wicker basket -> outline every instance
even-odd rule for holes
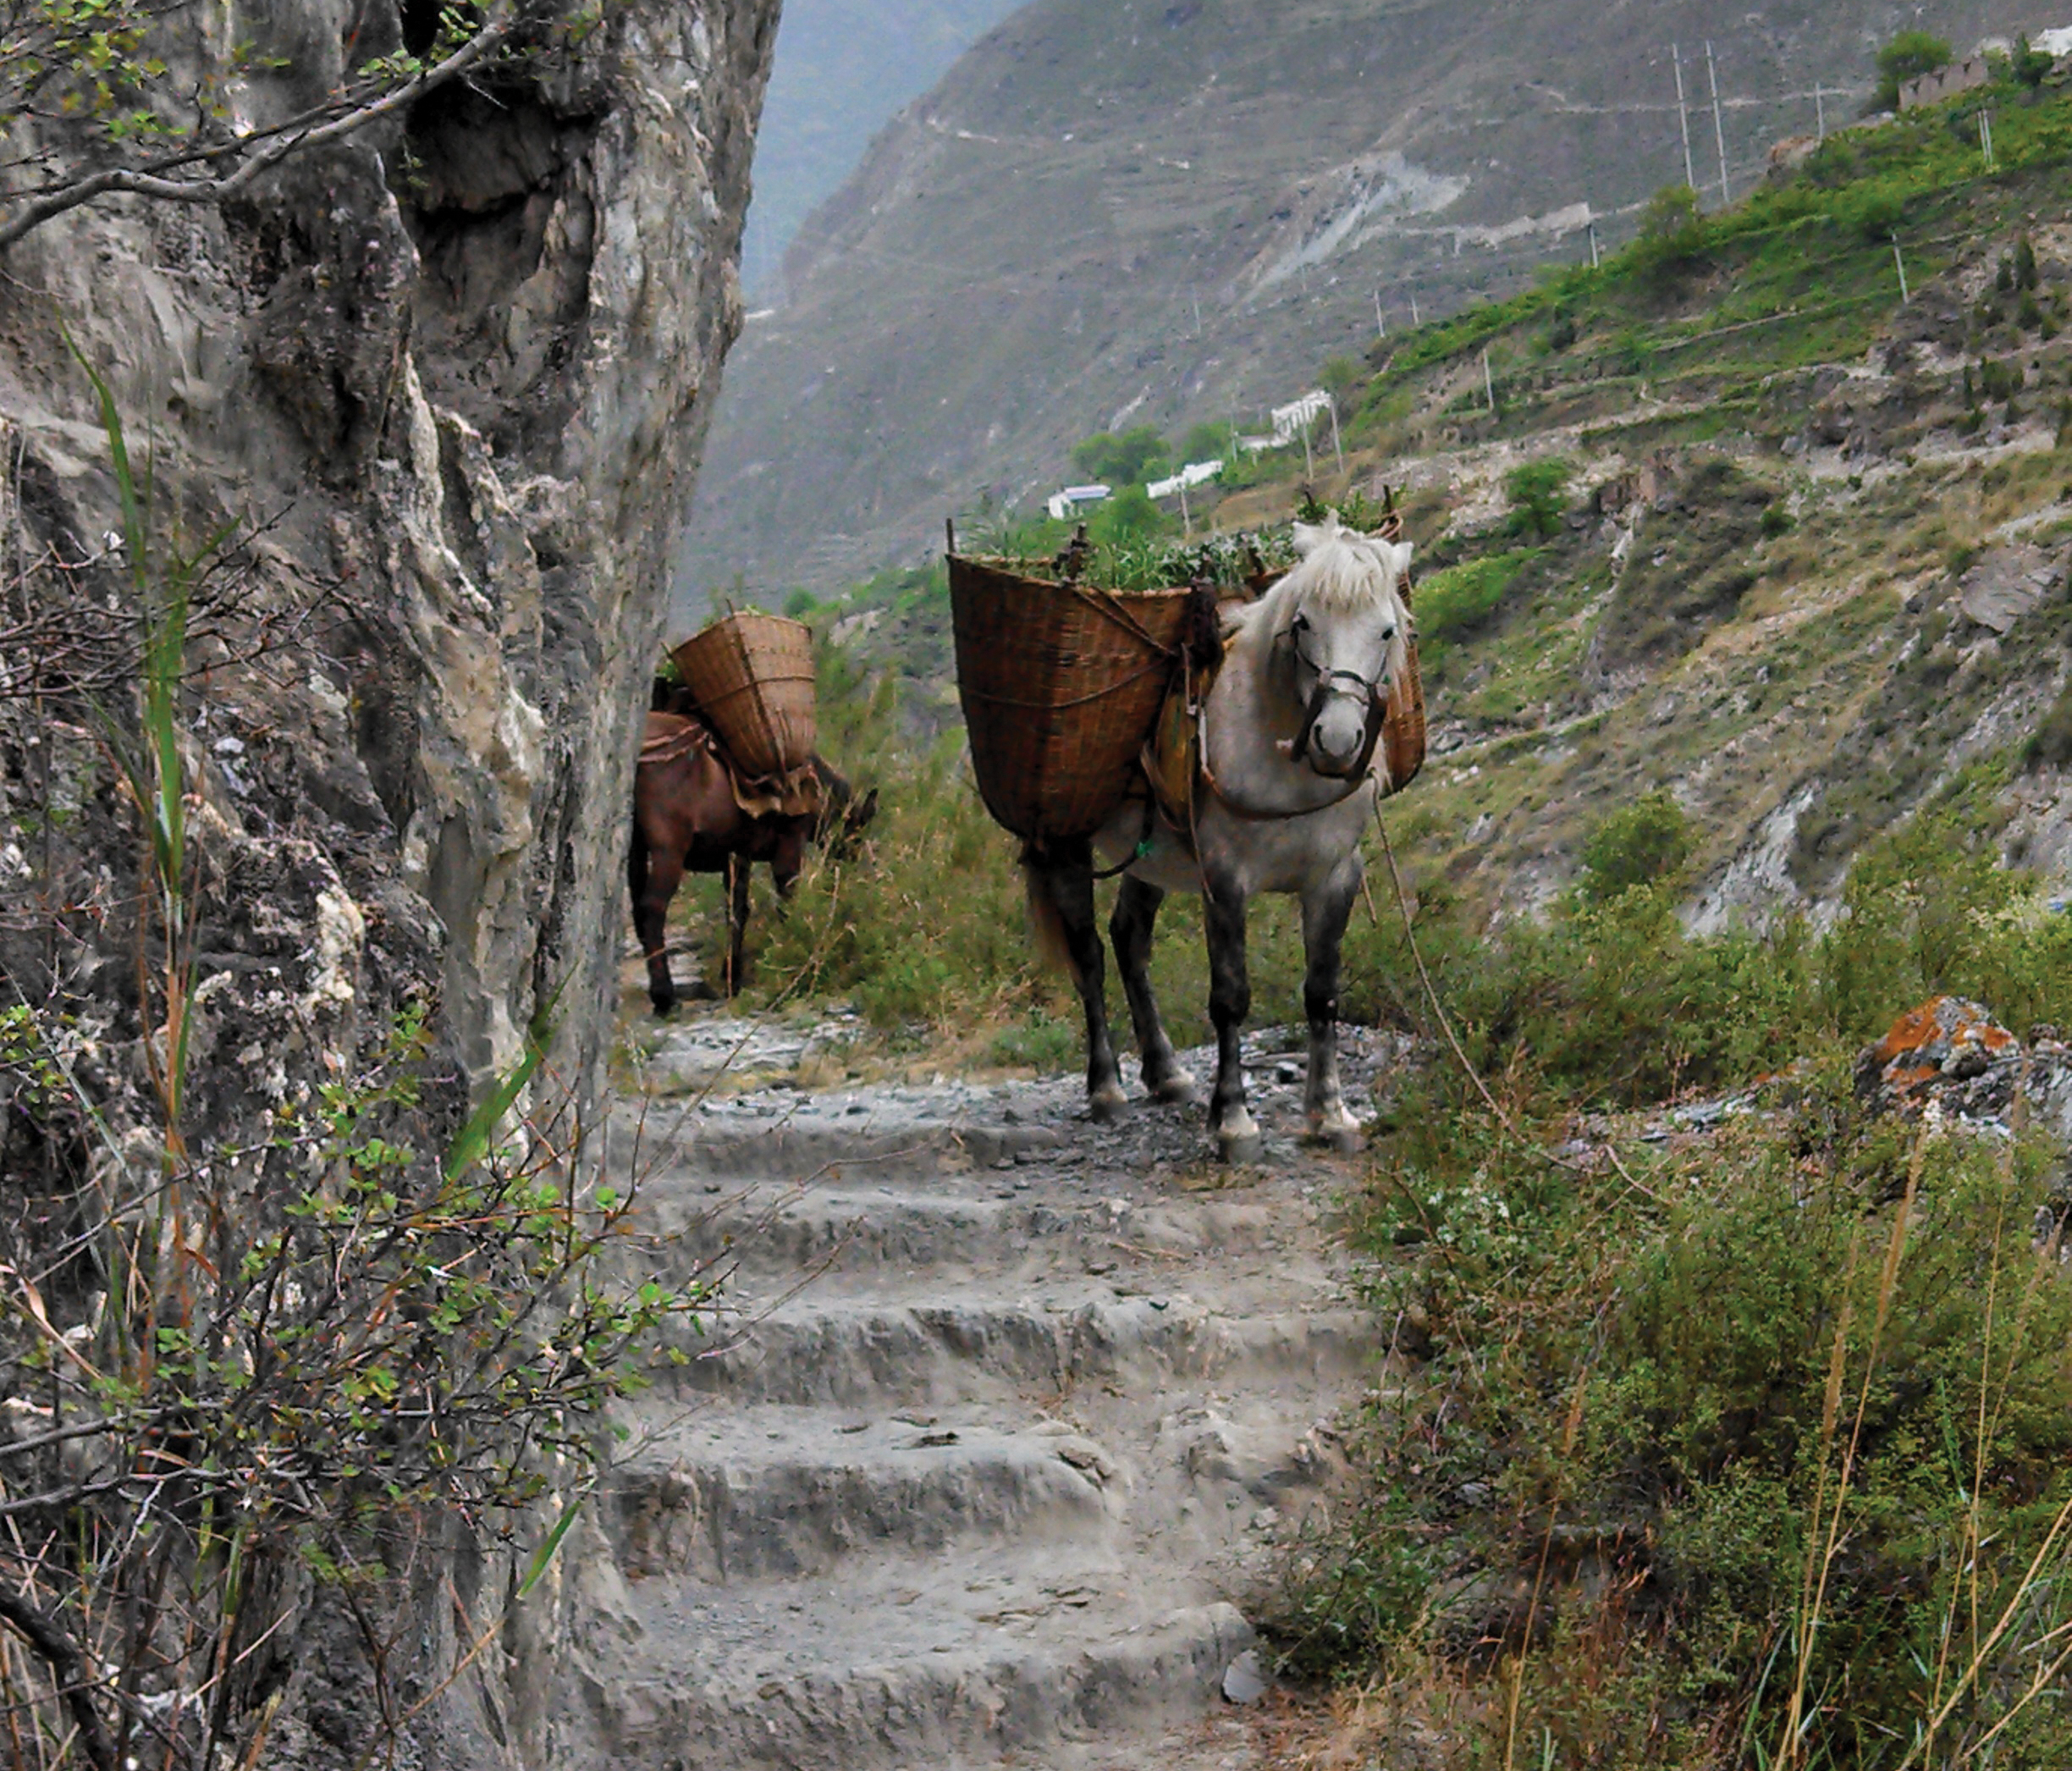
[[[740,611],[719,619],[675,649],[672,654],[687,688],[743,775],[758,778],[784,775],[808,764],[817,744],[816,686],[811,631],[800,622],[756,611]]]
[[[1388,772],[1391,794],[1403,790],[1420,770],[1426,753],[1426,714],[1417,648],[1413,637],[1409,650],[1407,674],[1408,695],[1401,698],[1391,695],[1380,748]]]
[[[1159,713],[1183,633],[1191,593],[1184,588],[1150,592],[1110,592],[1027,576],[1017,562],[952,555],[948,561],[960,692],[979,792],[992,816],[1009,830],[1031,842],[1084,837],[1100,829],[1129,792],[1140,753]]]

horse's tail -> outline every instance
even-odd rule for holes
[[[1021,861],[1029,913],[1039,959],[1045,967],[1064,971],[1077,986],[1080,981],[1079,968],[1073,957],[1066,923],[1050,890],[1044,857],[1034,844],[1024,847]]]

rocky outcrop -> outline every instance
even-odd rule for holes
[[[423,1113],[433,1139],[521,1055],[527,1027],[554,1009],[548,1083],[570,1123],[596,1123],[634,753],[665,607],[668,571],[724,356],[741,322],[736,259],[778,0],[625,0],[566,53],[439,91],[378,127],[294,160],[223,209],[115,199],[70,212],[24,238],[0,263],[0,435],[5,451],[6,632],[48,666],[0,670],[0,964],[10,1001],[53,1005],[113,1143],[148,1137],[151,1036],[135,982],[153,935],[140,907],[140,835],[118,763],[134,718],[135,593],[92,389],[71,347],[106,378],[151,480],[153,545],[168,555],[225,530],[232,538],[198,599],[181,719],[198,932],[188,1133],[263,1150],[274,1113],[363,1068],[413,1001],[428,1010],[438,1053]],[[386,1],[303,0],[202,27],[189,48],[198,69],[245,38],[238,112],[262,126],[333,89],[346,61],[396,47],[407,24]],[[454,1757],[538,1762],[551,1645],[512,1631],[482,1689],[485,1733],[457,1735]]]

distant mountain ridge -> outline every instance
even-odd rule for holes
[[[1324,358],[1375,342],[1377,298],[1392,328],[1518,286],[1549,256],[1587,257],[1592,217],[1606,244],[1631,229],[1630,211],[1685,172],[1672,45],[1682,57],[1691,167],[1708,203],[1718,202],[1722,144],[1733,191],[1760,178],[1773,141],[1853,114],[1869,90],[1876,47],[1917,23],[1958,43],[2061,24],[2067,4],[1799,0],[1735,10],[1687,0],[1296,0],[1261,28],[1259,8],[1228,0],[1035,0],[978,43],[878,137],[852,179],[803,227],[787,262],[787,305],[752,325],[731,359],[681,571],[684,600],[737,579],[751,596],[835,585],[930,547],[945,515],[988,502],[1023,504],[1058,483],[1072,440],[1118,423],[1252,417],[1310,383]]]
[[[744,279],[752,303],[780,290],[780,266],[802,225],[853,170],[873,138],[896,109],[930,86],[967,47],[1013,9],[1018,0],[789,0],[784,12],[757,148],[754,196],[743,241]]]

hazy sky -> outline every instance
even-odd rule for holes
[[[783,252],[807,215],[835,190],[859,162],[871,139],[901,108],[934,86],[963,49],[1014,10],[1021,0],[785,0],[754,168],[755,192],[744,249],[744,279],[752,300],[771,294]]]

